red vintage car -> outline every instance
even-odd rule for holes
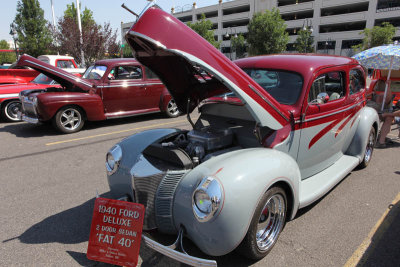
[[[21,118],[25,121],[32,123],[51,121],[58,130],[64,133],[71,133],[79,131],[83,127],[86,120],[95,121],[163,111],[168,117],[176,117],[180,113],[174,101],[166,88],[156,75],[133,59],[119,59],[101,60],[88,67],[83,76],[79,78],[32,57],[25,55],[18,60],[18,66],[28,66],[42,73],[58,82],[62,87],[49,87],[40,89],[23,91],[19,94],[22,103]]]
[[[60,87],[57,82],[43,74],[39,74],[32,82],[21,83],[15,84],[0,84],[0,115],[3,120],[11,122],[14,121],[20,121],[20,118],[18,118],[18,113],[21,108],[21,103],[19,99],[19,93],[24,90],[28,90],[43,89],[50,87]],[[76,69],[69,69],[68,72],[75,73],[74,70]],[[35,73],[39,73],[36,70]],[[81,75],[76,73],[75,75]]]
[[[8,84],[27,83],[32,81],[38,76],[39,72],[35,70],[27,68],[22,69],[13,67],[8,69],[0,69],[0,84]],[[78,69],[78,67],[74,60],[74,58],[69,56],[55,55],[42,55],[37,58],[42,61],[50,64],[59,68],[68,69],[75,69],[77,73],[79,72],[83,73],[85,69]]]
[[[380,70],[376,69],[378,70],[374,70],[369,88],[367,92],[367,98],[371,98],[373,94],[378,94],[376,95],[384,94],[388,73],[390,71],[386,70]],[[393,103],[393,105],[399,107],[400,109],[400,70],[393,70],[391,71],[390,80],[390,87],[391,91],[394,96]]]

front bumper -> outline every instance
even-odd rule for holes
[[[160,253],[166,256],[185,264],[193,266],[210,267],[217,267],[217,262],[213,260],[209,260],[191,256],[186,253],[180,252],[176,250],[175,250],[170,246],[165,246],[143,235],[143,240],[146,245],[147,246]],[[179,235],[178,238],[179,240]]]
[[[38,118],[31,117],[27,116],[24,114],[18,114],[18,118],[26,122],[34,124],[38,124],[39,122]]]

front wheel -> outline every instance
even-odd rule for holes
[[[1,110],[1,114],[4,120],[9,122],[13,122],[20,121],[20,120],[18,117],[18,113],[21,109],[21,102],[18,100],[12,100],[8,102],[3,104]]]
[[[359,168],[363,168],[367,167],[372,157],[372,155],[376,140],[376,132],[374,127],[372,125],[368,138],[364,155],[363,160],[359,165]]]
[[[62,107],[56,114],[53,118],[53,124],[57,130],[67,134],[77,132],[83,128],[84,124],[84,117],[83,112],[80,108],[76,107]]]
[[[259,260],[267,255],[275,244],[286,222],[287,200],[285,191],[279,187],[273,187],[266,192],[260,201],[256,209],[247,233],[244,239],[238,248],[238,252],[250,259]]]
[[[168,117],[174,118],[179,116],[180,114],[180,112],[174,99],[171,99],[168,103],[166,108],[165,113]]]

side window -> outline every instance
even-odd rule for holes
[[[159,79],[159,77],[153,72],[148,68],[146,67],[144,67],[145,69],[147,79]]]
[[[65,60],[58,60],[57,63],[56,62],[58,68],[75,68],[75,67],[72,62],[73,61]]]
[[[345,93],[344,80],[344,76],[345,76],[343,72],[336,71],[334,72],[329,72],[321,75],[316,78],[313,83],[310,90],[308,97],[308,102],[314,102],[323,103],[335,100],[344,97]]]
[[[114,79],[117,80],[137,79],[142,79],[143,75],[142,74],[142,70],[140,66],[119,66],[110,72],[112,73],[110,74],[114,75]]]
[[[357,93],[363,89],[365,88],[365,81],[363,73],[360,70],[356,69],[352,69],[354,70],[350,70],[349,77],[349,91],[350,95]]]

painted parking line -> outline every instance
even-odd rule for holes
[[[165,123],[155,124],[146,126],[129,129],[101,134],[83,137],[79,138],[71,139],[60,141],[49,143],[46,144],[46,146],[48,146],[66,143],[84,140],[91,139],[99,137],[107,136],[121,133],[134,131],[146,129],[154,128],[167,125],[180,123],[185,122],[187,122],[187,120],[180,120],[178,121],[171,122]]]
[[[384,221],[385,219],[390,210],[390,207],[389,207],[375,225],[367,236],[362,243],[348,260],[344,266],[345,267],[352,267],[357,266],[364,255],[364,254],[368,248],[371,244],[373,236],[375,235],[377,231],[382,225],[384,223],[383,228],[386,224],[390,224],[391,222],[386,221],[385,223]],[[400,192],[393,201],[391,206],[396,204],[396,203],[400,201]]]

